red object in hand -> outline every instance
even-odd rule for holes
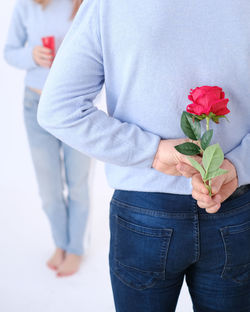
[[[55,54],[55,37],[53,36],[49,36],[47,37],[43,37],[42,40],[43,46],[52,50],[52,54],[54,58]]]
[[[201,86],[203,87],[198,87],[194,89],[191,89],[190,95],[187,97],[194,103],[187,105],[187,112],[197,115],[203,115],[201,114],[209,115],[209,113],[213,113],[217,116],[227,115],[231,111],[227,108],[227,104],[229,101],[229,99],[225,99],[225,94],[221,88],[216,86],[210,87],[212,86]]]

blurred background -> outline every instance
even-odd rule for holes
[[[54,249],[48,221],[42,210],[32,163],[24,126],[22,101],[24,88],[23,80],[25,73],[6,64],[3,58],[3,49],[10,20],[15,0],[0,1],[0,96],[1,100],[0,111],[0,200],[0,312],[64,312],[68,311],[81,312],[115,312],[114,308],[108,266],[109,231],[108,226],[109,201],[112,195],[112,190],[107,184],[102,163],[92,160],[89,183],[90,187],[91,209],[86,241],[87,247],[87,254],[80,271],[74,276],[62,278],[57,278],[54,272],[47,268],[46,263]],[[192,312],[192,306],[186,285],[184,285],[178,303],[177,312]],[[96,102],[100,109],[105,110],[105,93],[103,90]]]

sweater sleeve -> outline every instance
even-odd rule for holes
[[[250,183],[250,133],[248,133],[243,139],[239,145],[235,148],[226,154],[225,153],[225,158],[229,159],[234,165],[236,168],[238,179],[239,186]]]
[[[18,68],[28,70],[34,67],[38,66],[33,59],[32,53],[33,49],[28,42],[27,30],[24,24],[25,16],[25,4],[23,1],[19,0],[16,5],[14,9],[8,32],[7,39],[4,49],[4,55],[5,59],[9,64]]]
[[[64,40],[55,60],[45,85],[38,109],[38,121],[41,126],[58,138],[72,147],[88,155],[108,163],[124,166],[151,167],[160,139],[158,136],[139,128],[136,124],[130,124],[119,120],[108,115],[93,105],[93,101],[102,88],[105,79],[99,25],[99,9],[98,0],[85,0],[80,8],[71,28]]]

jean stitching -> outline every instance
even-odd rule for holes
[[[126,265],[122,263],[116,258],[114,260],[120,265],[123,267],[134,270],[138,272],[147,273],[151,274],[152,276],[157,274],[158,275],[162,274],[161,275],[165,272],[165,266],[164,269],[161,271],[148,271],[137,268],[132,266]]]
[[[122,279],[121,278],[114,270],[110,269],[110,270],[122,283],[131,288],[134,288],[138,290],[142,290],[153,287],[156,283],[156,280],[154,279],[153,278],[152,283],[146,286],[137,287],[134,283],[131,282],[130,284],[126,282]]]
[[[191,219],[193,218],[193,214],[192,212],[188,213],[172,213],[164,212],[157,210],[157,211],[149,209],[142,208],[135,206],[126,204],[122,202],[112,199],[111,203],[112,203],[115,205],[117,205],[122,208],[126,208],[133,209],[134,212],[141,213],[148,215],[166,218],[186,219]]]
[[[171,218],[182,219],[186,218],[187,219],[191,219],[193,218],[193,214],[188,212],[182,213],[174,213],[164,212],[157,210],[157,211],[149,209],[147,209],[124,203],[115,199],[112,199],[111,203],[113,203],[119,206],[120,207],[133,209],[135,213],[136,212],[141,213],[149,215],[156,216],[164,218]],[[244,212],[245,210],[249,209],[248,204],[249,206],[250,202],[248,202],[237,208],[233,208],[231,211],[215,214],[199,214],[199,218],[202,219],[218,219],[218,218],[232,215],[237,214],[239,210],[240,211]]]
[[[220,229],[220,231],[224,247],[225,255],[225,261],[223,269],[221,274],[221,278],[223,278],[226,270],[226,268],[228,264],[228,255],[226,245],[225,239],[223,234],[224,230],[225,229]]]
[[[197,209],[197,205],[195,201],[193,203],[194,218],[193,219],[194,232],[194,236],[195,254],[195,258],[193,263],[198,261],[200,257],[200,240],[199,225],[199,221]]]
[[[121,226],[129,230],[142,235],[154,237],[167,237],[171,236],[171,229],[159,229],[160,233],[161,232],[163,233],[156,235],[158,234],[151,234],[146,232],[138,231],[134,228],[127,226],[124,224],[122,223],[125,222],[129,225],[136,227],[142,227],[143,229],[143,226],[141,226],[125,221],[121,222],[119,216],[116,216],[117,223]],[[145,226],[145,229],[149,229],[150,230],[151,228],[146,228]],[[152,228],[152,230],[156,230],[158,229],[154,229]]]
[[[165,241],[162,247],[161,254],[161,266],[165,267],[164,268],[163,272],[165,272],[166,268],[166,263],[168,255],[169,249],[169,248],[171,241],[172,237],[173,229],[171,229],[170,235],[169,238],[168,242],[167,239]]]
[[[250,229],[250,221],[247,221],[247,222],[240,224],[229,226],[223,227],[223,231],[228,230],[228,234],[232,235],[237,234],[242,232],[247,231]],[[233,230],[236,229],[237,229],[238,227],[238,230]]]
[[[167,229],[168,233],[168,235],[157,236],[149,235],[148,236],[161,238],[162,240],[161,250],[160,255],[160,264],[161,268],[163,265],[163,270],[159,272],[153,272],[156,273],[163,273],[165,270],[164,262],[166,262],[167,257],[170,243],[172,235],[173,229]],[[117,252],[115,251],[114,254],[114,259],[120,264],[125,267],[137,270],[143,272],[152,272],[150,271],[146,271],[130,266],[124,264],[120,262],[117,258]],[[123,224],[119,223],[119,216],[115,216],[116,222],[119,225],[124,227],[130,231],[132,231],[139,234],[143,234],[142,233],[132,229],[122,225]],[[116,239],[115,240],[115,250],[116,250],[117,246],[117,239]],[[117,238],[117,229],[115,235],[115,237]]]
[[[230,234],[231,235],[238,234],[239,233],[247,231],[250,229],[250,227],[248,227],[248,228],[237,231],[232,233],[231,231]]]
[[[228,245],[229,247],[228,236],[232,234],[228,234],[224,233],[224,230],[229,227],[226,227],[221,229],[220,230],[223,242],[225,253],[225,258],[226,256],[225,262],[221,276],[223,278],[229,279],[240,284],[241,284],[246,281],[250,280],[250,276],[249,278],[242,279],[240,280],[234,277],[227,277],[226,274],[226,270],[229,269],[230,271],[233,266],[229,261],[229,256],[233,255],[230,252],[227,247]],[[248,264],[243,265],[243,267],[248,267],[250,264],[250,263],[246,263]]]
[[[207,214],[209,215],[204,214],[200,214],[200,218],[203,219],[216,219],[218,218],[227,216],[237,214],[239,210],[240,211],[244,212],[245,210],[250,209],[250,207],[247,206],[250,204],[250,202],[247,203],[237,208],[235,208],[227,212],[220,213],[216,214]]]

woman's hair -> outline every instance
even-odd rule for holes
[[[72,20],[74,18],[79,8],[83,1],[84,0],[72,0],[73,2],[73,7],[71,17]],[[33,0],[37,3],[40,4],[44,8],[48,5],[51,0]]]

